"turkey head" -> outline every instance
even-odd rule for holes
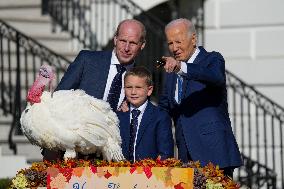
[[[51,95],[53,94],[54,84],[55,76],[54,69],[50,66],[45,64],[41,66],[39,72],[35,81],[31,87],[28,92],[27,99],[27,101],[31,103],[32,104],[41,102],[41,100],[40,98],[44,90],[46,85],[49,85],[49,89],[51,93]]]

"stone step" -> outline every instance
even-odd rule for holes
[[[41,22],[50,23],[51,21],[51,19],[48,15],[42,16],[40,12],[33,10],[35,9],[27,10],[30,12],[27,16],[27,11],[21,10],[24,12],[9,11],[4,10],[4,11],[0,9],[0,19],[5,20],[5,22],[32,22],[36,23]]]
[[[23,33],[29,37],[36,39],[49,40],[47,39],[54,40],[56,39],[61,40],[72,40],[72,38],[68,32],[62,31],[62,29],[57,25],[54,26],[48,16],[34,17],[30,18],[24,17],[18,17],[16,14],[14,17],[0,16],[0,18],[8,24],[13,27],[17,30]]]
[[[11,178],[15,177],[15,176],[20,169],[26,168],[30,167],[30,164],[27,164],[27,161],[25,156],[1,156],[0,154],[0,165],[1,169],[0,174],[0,178]]]
[[[70,35],[68,33],[64,32],[60,32],[52,33],[51,29],[51,25],[48,23],[41,24],[43,23],[36,24],[28,23],[24,24],[19,22],[11,22],[13,23],[9,23],[21,32],[37,41],[44,46],[45,46],[51,50],[65,57],[70,60],[73,60],[82,48],[75,40],[71,39]],[[8,53],[7,48],[7,40],[5,37],[3,41],[4,55],[4,59],[6,54]],[[11,41],[10,46],[10,53],[15,53],[16,49],[15,43]],[[36,32],[35,31],[35,30],[41,30]]]
[[[28,161],[33,161],[37,160],[38,161],[42,160],[41,150],[40,147],[36,146],[31,144],[25,136],[19,136],[15,135],[17,136],[13,136],[13,140],[16,144],[17,148],[17,155],[20,156],[25,156]],[[12,156],[14,155],[13,151],[9,148],[9,144],[6,142],[7,143],[2,142],[1,144],[2,152],[2,156]]]
[[[65,54],[68,53],[72,55],[72,56],[77,53],[78,53],[78,49],[75,46],[73,40],[69,39],[51,38],[49,39],[38,39],[38,41],[45,45],[47,47],[51,49],[59,54],[63,55],[65,50]]]
[[[10,131],[12,121],[5,123],[4,125],[0,119],[0,144],[2,140],[2,142],[6,142],[8,140],[8,136]]]
[[[46,42],[44,41],[60,42],[64,42],[68,41],[72,42],[74,41],[67,32],[53,32],[51,31],[43,33],[37,33],[35,32],[27,35],[24,31],[26,27],[25,25],[25,27],[21,29],[17,28],[14,29],[18,30],[28,37],[30,37],[34,39],[35,40],[39,40],[39,43],[41,43],[41,41]],[[10,25],[17,25],[19,22],[21,25],[21,22],[15,21],[9,21],[11,22],[6,22]],[[4,36],[3,41],[4,44],[6,44],[7,42],[7,38],[8,37]],[[48,28],[50,24],[49,22],[48,22],[43,24],[47,26]],[[34,23],[32,23],[26,22],[28,23],[24,24],[29,26]],[[10,42],[14,45],[16,43],[13,41]],[[37,24],[36,24],[31,27],[34,28],[35,28]],[[5,49],[5,45],[4,45],[4,49]],[[39,24],[43,25],[42,23]],[[25,23],[24,21],[23,23]],[[5,33],[5,30],[4,31]],[[74,43],[75,45],[75,42]]]
[[[4,115],[2,110],[1,109],[0,116],[0,143],[1,145],[5,143],[7,143],[8,139],[8,137],[10,130],[13,119],[13,116],[10,114]],[[1,156],[1,151],[0,154]]]
[[[41,65],[38,64],[34,71],[32,68],[27,68],[27,72],[24,71],[25,67],[22,67],[22,71],[20,72],[21,88],[23,90],[25,90],[32,85],[35,80],[35,79],[38,74],[39,68]],[[6,70],[3,75],[3,80],[7,88],[11,85],[12,90],[15,90],[16,84],[16,70],[14,69],[10,70],[8,75],[8,69],[4,69]],[[60,81],[64,74],[64,71],[58,70],[60,71],[56,72],[56,83]],[[11,97],[7,95],[9,95],[6,90],[6,92],[4,92],[7,96],[4,98],[7,100]],[[12,97],[15,95],[11,94]],[[30,65],[29,67],[31,67]],[[8,104],[7,105],[8,107]]]
[[[69,65],[68,61],[71,62],[74,60],[79,53],[81,51],[77,50],[74,50],[72,51],[65,48],[64,49],[60,49],[57,47],[58,48],[57,50],[51,49],[52,48],[54,48],[50,42],[50,51],[51,50],[59,55],[60,55],[67,59],[69,61],[62,60],[62,65],[64,70],[66,70]],[[17,67],[17,63],[15,53],[16,55],[16,50],[11,48],[9,54],[10,52],[10,60],[8,60],[8,52],[6,49],[3,52],[2,56],[4,64],[3,63],[4,70],[8,71],[9,67],[9,63],[10,61],[10,66],[13,72],[16,68]],[[33,69],[33,62],[34,62],[33,58],[35,58],[35,62],[37,67],[39,68],[41,64],[40,60],[39,62],[40,57],[32,55],[30,51],[27,51],[27,68],[29,69]],[[25,55],[23,50],[21,50],[20,57],[21,68],[23,69],[25,66]],[[61,65],[55,64],[56,66],[60,66]],[[45,62],[46,61],[42,62],[45,63]],[[3,74],[6,75],[8,74]]]
[[[1,0],[0,3],[0,7],[12,7],[27,6],[33,6],[31,5],[35,6],[34,5],[40,6],[41,4],[41,0]]]
[[[12,19],[19,19],[19,21],[25,19],[31,19],[38,20],[42,19],[45,20],[49,20],[51,19],[47,16],[45,16],[43,17],[41,13],[41,9],[39,6],[35,7],[24,7],[19,9],[18,7],[17,9],[3,8],[1,5],[0,8],[0,18],[2,19],[6,18],[7,19],[11,18]]]
[[[8,23],[15,28],[21,32],[29,36],[32,36],[39,33],[46,35],[50,34],[52,31],[52,27],[50,23],[48,22],[29,22],[13,21],[9,21]]]
[[[0,109],[1,110],[0,113],[0,125],[2,121],[5,122],[10,121],[12,119],[12,115],[7,114],[9,115],[4,115],[4,113],[2,109]]]
[[[12,69],[16,68],[17,63],[16,58],[16,50],[14,45],[15,44],[11,45],[10,51],[8,52],[7,48],[3,50],[3,52],[2,56],[4,64],[3,63],[4,69],[8,69],[9,65],[9,60]],[[69,50],[65,48],[61,49],[52,49],[54,48],[51,43],[49,43],[50,47],[49,49],[57,54],[62,56],[71,62],[72,62],[79,53],[81,51],[77,50]],[[27,52],[27,62],[28,68],[33,68],[33,58],[35,58],[38,66],[38,62],[39,63],[37,60],[39,59],[39,55],[32,55],[29,48],[29,50]],[[23,48],[21,47],[20,54],[20,58],[21,66],[23,69],[25,62],[25,53]],[[62,64],[66,64],[65,68],[67,68],[69,63],[63,60]],[[10,61],[8,58],[9,52],[10,54]],[[38,49],[38,47],[34,47],[33,49]],[[40,43],[44,45],[46,44],[44,43]],[[56,42],[55,45],[57,44]],[[6,43],[5,46],[6,48]]]

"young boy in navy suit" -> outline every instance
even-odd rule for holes
[[[152,104],[148,99],[153,91],[153,83],[151,78],[151,74],[145,67],[134,67],[126,72],[124,79],[124,87],[126,99],[129,103],[129,111],[125,112],[117,112],[120,123],[120,132],[122,140],[122,149],[124,157],[131,162],[148,158],[156,159],[159,155],[163,159],[174,157],[174,145],[172,132],[171,128],[172,124],[171,119],[167,113]]]

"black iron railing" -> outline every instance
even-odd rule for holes
[[[276,172],[271,169],[270,169],[265,165],[253,160],[247,156],[243,155],[243,158],[244,166],[239,169],[239,171],[243,171],[241,175],[239,175],[238,181],[243,185],[247,186],[251,189],[267,188],[268,189],[276,189],[277,177]]]
[[[259,175],[258,179],[252,178],[257,182],[253,186],[260,189],[266,177],[268,178],[274,174],[277,174],[277,188],[284,188],[284,161],[283,144],[284,140],[283,135],[284,108],[274,102],[259,92],[253,87],[247,84],[228,71],[226,72],[227,78],[228,99],[231,120],[236,138],[240,148],[240,150],[245,157],[249,158],[250,165],[245,168],[255,175]],[[266,187],[271,188],[276,185],[267,183]],[[239,169],[238,176],[243,177]],[[264,167],[266,167],[266,171],[262,172]],[[253,165],[254,169],[248,168]],[[247,176],[249,180],[251,176]],[[273,171],[272,175],[269,174]]]
[[[9,135],[9,144],[14,153],[17,153],[16,145],[13,141],[13,136],[20,133],[20,127],[19,123],[20,115],[26,105],[26,96],[28,89],[34,81],[39,68],[43,64],[48,64],[53,65],[56,69],[57,79],[60,79],[69,63],[70,63],[67,59],[50,50],[31,38],[23,34],[0,19],[0,74],[1,72],[0,81],[0,91],[1,89],[0,107],[5,115],[10,114],[14,116]]]

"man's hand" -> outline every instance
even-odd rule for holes
[[[180,71],[181,67],[181,65],[180,61],[175,60],[173,57],[169,57],[163,56],[162,59],[167,63],[164,66],[165,71],[169,73],[173,72],[177,72],[176,73]]]
[[[129,106],[127,100],[124,100],[121,105],[118,109],[117,111],[120,111],[125,112],[129,111]]]

